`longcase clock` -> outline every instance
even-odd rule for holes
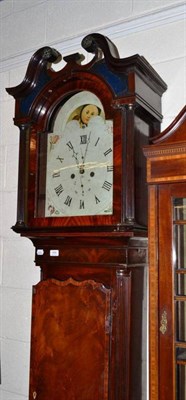
[[[83,48],[94,55],[88,64],[82,64],[82,57],[79,53],[65,56],[66,67],[57,72],[53,71],[51,63],[60,61],[61,55],[54,49],[47,47],[38,50],[31,59],[23,83],[6,91],[16,99],[15,123],[20,129],[19,178],[17,222],[13,227],[14,231],[31,239],[36,249],[35,262],[41,269],[41,280],[33,289],[33,303],[29,399],[78,400],[142,400],[142,355],[144,277],[147,263],[147,193],[145,159],[142,148],[151,138],[159,133],[161,121],[161,97],[166,88],[165,83],[144,58],[138,55],[121,59],[115,46],[109,39],[95,32],[82,40]]]

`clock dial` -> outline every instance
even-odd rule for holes
[[[112,214],[113,192],[113,129],[111,120],[106,120],[96,111],[97,107],[94,105],[84,106],[84,116],[82,115],[81,122],[77,120],[72,120],[67,123],[61,135],[49,135],[49,139],[47,163],[46,190],[46,203],[45,216],[59,217],[60,216],[72,216],[103,215]]]

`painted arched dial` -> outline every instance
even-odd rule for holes
[[[113,210],[113,125],[112,120],[106,120],[102,104],[96,95],[87,91],[83,91],[72,96],[60,109],[55,120],[52,134],[49,134],[48,141],[46,183],[46,197],[45,216],[49,217],[68,216],[105,215],[112,214]]]

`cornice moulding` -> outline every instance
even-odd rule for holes
[[[182,2],[181,4],[171,7],[164,8],[163,10],[155,11],[141,15],[138,15],[124,20],[119,23],[114,24],[106,26],[103,28],[95,27],[95,31],[109,37],[111,40],[116,39],[123,38],[127,36],[138,32],[145,31],[177,21],[186,19],[186,4]],[[26,51],[14,54],[7,58],[1,59],[0,64],[0,72],[6,71],[23,66],[27,64],[33,54],[38,48],[33,47]],[[72,53],[78,51],[83,37],[90,33],[90,31],[86,31],[81,34],[75,37],[70,37],[59,41],[43,43],[41,47],[46,45],[52,47],[56,48],[62,55],[62,56],[70,52]],[[94,29],[91,30],[93,33]]]

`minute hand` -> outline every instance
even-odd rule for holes
[[[102,168],[111,167],[111,164],[106,162],[101,162],[99,163],[95,161],[96,162],[88,162],[83,165],[84,170],[87,170],[95,168]],[[72,165],[64,167],[59,168],[53,171],[55,173],[71,168],[74,168],[75,166],[75,164],[72,164]],[[79,167],[77,168],[82,169],[82,164],[77,166]]]
[[[111,163],[107,162],[100,162],[94,161],[96,162],[88,162],[83,165],[84,169],[86,170],[96,168],[103,168],[110,167],[111,165]]]

